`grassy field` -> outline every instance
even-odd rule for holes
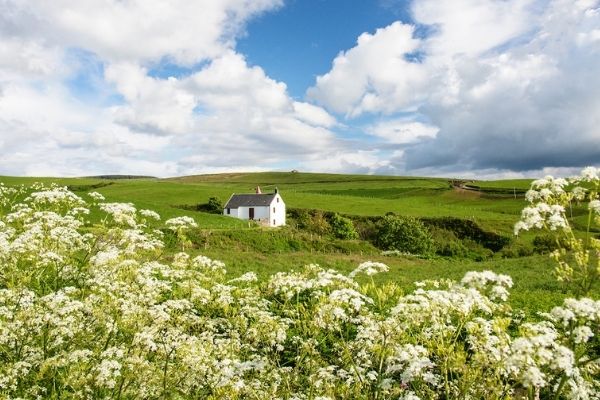
[[[190,214],[188,210],[180,210],[177,206],[206,203],[209,197],[216,196],[225,202],[232,193],[252,193],[257,185],[265,192],[272,191],[275,187],[279,189],[288,207],[317,209],[355,215],[382,215],[389,211],[403,215],[430,217],[450,216],[471,219],[490,229],[509,234],[524,204],[522,199],[486,196],[476,192],[454,190],[447,179],[403,177],[272,172],[263,173],[204,175],[165,179],[137,179],[105,180],[90,178],[28,178],[0,177],[0,182],[7,184],[31,183],[37,181],[57,183],[70,186],[77,192],[98,191],[110,201],[131,202],[142,208],[154,209],[166,217]],[[228,218],[195,212],[194,216],[201,225],[210,229],[219,228],[242,227],[246,224]]]
[[[261,186],[264,193],[278,188],[288,208],[309,208],[356,216],[380,216],[389,212],[416,217],[454,217],[474,221],[483,229],[511,238],[511,246],[519,246],[521,242],[530,242],[534,233],[516,240],[512,235],[512,229],[526,203],[521,196],[507,196],[505,192],[516,188],[523,192],[531,182],[526,180],[476,182],[472,184],[483,190],[462,190],[453,186],[450,180],[439,178],[401,177],[270,172],[206,175],[159,179],[32,178],[0,177],[0,182],[10,185],[29,184],[36,181],[53,182],[68,186],[78,194],[84,196],[87,191],[98,191],[109,201],[134,203],[138,208],[152,209],[160,213],[164,219],[176,216],[187,215],[193,216],[201,227],[196,233],[194,252],[225,261],[233,275],[253,270],[263,278],[277,271],[299,269],[305,264],[314,263],[344,271],[351,271],[360,262],[371,259],[387,263],[391,268],[391,272],[377,277],[377,281],[393,280],[399,282],[406,291],[411,290],[415,280],[446,278],[459,279],[466,271],[489,269],[511,275],[515,282],[511,304],[532,312],[560,303],[567,294],[563,292],[552,276],[552,263],[546,255],[506,258],[496,255],[480,262],[467,259],[442,258],[422,259],[409,256],[381,256],[380,251],[369,243],[360,241],[337,241],[311,235],[301,235],[290,227],[277,230],[260,229],[237,219],[185,209],[207,202],[209,197],[216,196],[225,202],[232,193],[252,193],[256,186]],[[497,188],[498,193],[484,191]]]

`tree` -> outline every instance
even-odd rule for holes
[[[223,212],[223,205],[221,201],[218,197],[213,196],[208,199],[207,207],[207,211],[211,213],[219,213],[219,214]]]
[[[376,244],[379,248],[386,250],[396,250],[416,254],[432,254],[435,249],[434,241],[430,233],[423,223],[416,219],[411,217],[387,215],[383,217],[378,225],[378,230]]]
[[[330,220],[331,229],[334,236],[339,239],[357,239],[358,235],[351,220],[349,218],[343,217],[336,213],[334,213]]]

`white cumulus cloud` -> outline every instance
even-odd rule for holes
[[[408,144],[418,142],[428,138],[435,138],[439,130],[437,127],[417,121],[413,121],[404,119],[393,119],[378,122],[377,124],[367,127],[366,132],[374,136],[385,139],[387,142],[395,144]]]
[[[600,81],[596,76],[600,68],[600,43],[597,32],[600,25],[600,2],[596,0],[413,0],[412,7],[414,25],[394,23],[357,42],[355,47],[342,53],[335,59],[329,72],[317,78],[315,86],[308,90],[307,95],[331,110],[349,116],[347,124],[352,124],[352,117],[360,115],[387,116],[381,123],[369,126],[365,132],[386,139],[390,143],[403,142],[405,137],[416,137],[403,129],[394,129],[387,120],[397,114],[406,118],[407,113],[427,120],[438,129],[437,135],[424,135],[428,139],[406,148],[401,157],[389,160],[395,166],[412,171],[427,169],[447,172],[472,170],[504,172],[541,170],[545,168],[573,168],[600,161]],[[415,35],[417,26],[428,34]]]
[[[309,156],[334,147],[334,135],[330,130],[337,121],[323,108],[290,98],[286,85],[267,76],[261,67],[248,65],[244,57],[235,51],[235,39],[243,33],[248,20],[262,13],[283,6],[283,0],[195,0],[73,1],[5,0],[0,17],[0,142],[2,174],[33,174],[84,175],[106,173],[142,174],[165,176],[240,168],[255,169]],[[185,74],[164,79],[151,72],[162,65],[184,68]]]
[[[331,71],[317,78],[317,86],[308,90],[308,97],[336,112],[354,116],[366,112],[391,112],[404,109],[413,109],[423,95],[422,88],[426,83],[428,74],[417,65],[407,60],[406,55],[418,49],[420,41],[413,38],[414,26],[395,22],[389,26],[379,29],[374,34],[364,33],[358,38],[356,47],[341,53],[334,59]]]

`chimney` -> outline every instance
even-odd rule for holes
[[[257,186],[255,190],[256,192],[256,194],[261,194],[262,192],[260,186]]]
[[[276,186],[274,192],[276,194],[278,193],[278,189]]]

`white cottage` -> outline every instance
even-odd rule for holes
[[[225,204],[223,214],[229,216],[245,220],[253,220],[268,226],[273,227],[285,225],[286,215],[286,207],[284,202],[277,189],[272,193],[262,193],[258,186],[255,194],[233,194]]]

